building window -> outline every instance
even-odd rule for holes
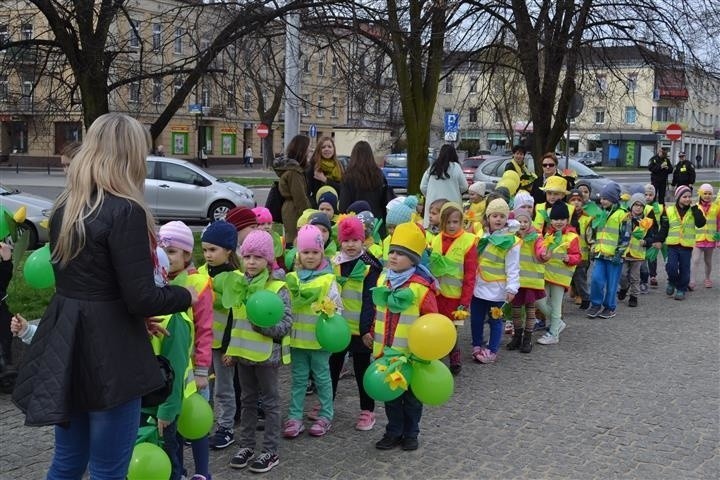
[[[320,76],[321,77],[325,75],[325,60],[323,56],[320,56],[318,63],[318,76]]]
[[[163,87],[161,78],[153,78],[152,101],[155,104],[162,104],[162,91]]]
[[[8,83],[7,76],[5,75],[0,75],[0,102],[2,102],[7,101],[8,95]]]
[[[129,40],[129,46],[132,48],[140,48],[140,21],[135,19],[130,19]]]
[[[338,97],[334,96],[333,98],[332,96],[331,111],[331,118],[336,118],[338,117],[337,108]]]
[[[595,124],[604,124],[605,122],[605,110],[603,109],[597,108],[599,109],[595,109]]]
[[[477,76],[474,76],[470,77],[470,84],[469,93],[477,93],[477,86],[478,78]]]
[[[596,77],[596,89],[598,94],[605,94],[607,91],[607,79],[606,75],[602,74],[598,74]]]
[[[317,117],[324,117],[324,98],[323,94],[318,96],[317,111]]]
[[[153,23],[152,28],[153,31],[152,36],[152,46],[154,51],[160,51],[162,47],[162,27],[160,23]]]
[[[453,91],[452,77],[453,76],[449,75],[445,78],[445,85],[444,92],[447,94],[451,94]]]
[[[471,123],[477,123],[478,115],[477,116],[478,109],[476,108],[470,108],[469,110],[469,114],[468,121]]]
[[[310,104],[309,95],[303,95],[302,98],[303,103],[303,107],[302,116],[306,117],[310,115]]]
[[[637,119],[637,112],[636,107],[632,106],[626,106],[625,109],[625,123],[628,124],[635,124]]]
[[[632,74],[628,76],[627,83],[627,89],[629,93],[635,93],[637,89],[637,74]]]
[[[182,88],[184,81],[182,77],[180,76],[175,76],[174,79],[173,87],[174,91],[174,95],[177,95],[181,88]]]
[[[183,54],[183,37],[185,33],[183,28],[179,27],[175,29],[174,52],[178,54]]]
[[[331,65],[331,73],[332,77],[337,77],[338,75],[338,65],[337,58],[335,57],[333,57]]]
[[[23,23],[21,26],[21,40],[31,40],[33,37],[33,27],[32,23]]]
[[[227,101],[226,106],[229,111],[235,112],[237,107],[237,102],[235,86],[233,85],[229,85],[227,91]]]
[[[140,101],[140,91],[141,87],[140,82],[134,82],[129,84],[129,102],[132,103],[139,103]]]
[[[8,27],[8,25],[3,23],[4,24],[0,24],[0,45],[10,40],[10,35]],[[2,21],[6,21],[4,18]]]
[[[247,112],[252,108],[252,92],[250,89],[250,87],[246,87],[244,93],[243,106],[243,110]]]
[[[25,108],[32,108],[33,100],[33,93],[34,83],[32,78],[26,77],[22,83],[22,106]]]
[[[55,154],[60,154],[65,145],[72,142],[80,142],[82,139],[82,124],[79,122],[55,122]]]
[[[211,100],[210,89],[208,85],[207,84],[203,84],[201,88],[201,104],[203,108],[212,106],[211,105]]]
[[[303,60],[303,73],[308,74],[310,73],[309,59],[306,56]]]

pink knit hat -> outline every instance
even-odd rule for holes
[[[186,252],[193,252],[194,238],[191,229],[184,223],[180,221],[172,221],[160,227],[158,234],[158,245],[165,248],[170,247],[178,248]]]
[[[341,220],[338,226],[338,241],[343,242],[349,240],[356,240],[365,241],[365,235],[363,223],[356,216],[349,216]]]
[[[324,252],[322,232],[314,225],[307,224],[299,230],[296,242],[298,252],[309,251],[317,251]]]
[[[274,249],[272,236],[267,232],[263,230],[253,230],[247,235],[240,248],[240,256],[253,255],[266,259],[271,266],[275,260],[274,253]]]
[[[271,213],[268,208],[262,207],[256,207],[251,210],[256,216],[258,224],[273,223],[273,218]]]
[[[712,195],[714,192],[712,185],[708,184],[709,183],[704,183],[699,187],[698,192],[708,192]]]
[[[674,193],[674,197],[676,201],[680,199],[680,198],[683,194],[688,192],[692,192],[692,191],[688,186],[684,185],[680,185],[675,189]]]

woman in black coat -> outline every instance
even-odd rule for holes
[[[56,202],[50,221],[50,240],[57,289],[39,325],[19,373],[12,401],[26,414],[26,426],[55,425],[55,452],[47,478],[81,478],[87,468],[92,479],[124,479],[136,439],[140,416],[141,397],[163,386],[164,381],[148,337],[148,317],[186,310],[198,296],[192,290],[174,286],[156,288],[153,274],[156,267],[154,221],[143,199],[143,189],[146,169],[145,158],[151,146],[149,133],[139,122],[123,114],[111,113],[99,117],[88,130],[85,140],[68,171],[66,188]]]

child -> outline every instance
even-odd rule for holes
[[[591,201],[592,187],[589,182],[583,180],[579,180],[581,181],[576,182],[575,188],[581,193],[582,197],[582,201],[583,205]]]
[[[442,198],[434,201],[430,204],[428,220],[428,226],[425,233],[428,247],[430,246],[434,237],[440,230],[440,211],[443,205],[449,201],[446,199]]]
[[[371,361],[371,350],[363,344],[362,337],[370,331],[375,314],[375,308],[372,298],[371,289],[377,285],[378,277],[383,267],[376,258],[366,252],[364,247],[365,233],[362,223],[357,217],[348,216],[339,222],[338,233],[341,249],[333,260],[333,268],[338,282],[342,289],[342,301],[344,308],[344,317],[347,321],[352,335],[348,349],[330,355],[330,372],[334,399],[337,393],[337,387],[347,350],[352,354],[354,372],[360,400],[360,413],[355,426],[356,430],[365,431],[371,430],[375,424],[374,401],[365,391],[363,384],[363,377]]]
[[[467,222],[465,227],[468,232],[481,236],[482,234],[482,219],[483,219],[486,206],[485,194],[486,188],[484,182],[475,182],[468,187],[469,201],[466,208],[465,215]]]
[[[599,317],[607,319],[612,318],[616,315],[617,297],[616,295],[622,266],[622,258],[627,244],[624,240],[625,236],[625,225],[623,221],[626,212],[619,207],[621,188],[616,182],[610,182],[603,187],[600,194],[600,203],[602,210],[597,224],[596,237],[592,252],[594,263],[591,276],[591,287],[590,296],[591,304],[586,317],[593,318]]]
[[[417,200],[417,204],[413,213],[410,221],[417,224],[421,225],[423,221],[423,216],[425,204],[425,197],[421,194],[417,193],[415,196]]]
[[[337,191],[332,187],[327,185],[320,188],[316,193],[316,199],[318,207],[317,210],[322,213],[325,214],[330,221],[335,221],[336,213],[338,209],[338,198]]]
[[[545,297],[544,263],[549,259],[549,254],[543,243],[543,239],[532,225],[533,196],[526,194],[529,199],[523,199],[523,204],[514,210],[514,218],[519,224],[519,228],[516,234],[522,241],[520,248],[520,264],[519,290],[512,302],[513,339],[505,346],[509,350],[519,349],[523,353],[530,353],[532,349],[532,333],[534,329],[536,320],[536,311],[535,302]],[[525,324],[522,323],[522,308],[525,308]]]
[[[657,228],[664,210],[664,203],[658,203],[656,196],[656,190],[654,184],[646,184],[644,187],[644,192],[646,205],[644,211],[644,215],[649,218],[652,215]],[[657,275],[657,258],[647,261],[650,288],[658,288]],[[664,250],[661,250],[664,258]]]
[[[547,178],[545,186],[540,188],[546,193],[546,202],[541,203],[536,205],[536,213],[533,225],[543,236],[549,228],[549,212],[551,207],[557,202],[564,202],[564,198],[568,194],[567,187],[567,180],[563,177],[554,175]],[[574,210],[573,206],[568,208],[571,216]]]
[[[379,236],[379,228],[376,228],[379,222],[383,222],[379,219],[376,219],[371,211],[364,211],[357,214],[356,218],[361,221],[364,231],[365,239],[363,244],[367,252],[374,256],[377,260],[382,258],[382,242],[375,239]]]
[[[437,296],[438,311],[452,320],[457,325],[463,325],[466,313],[457,312],[468,312],[475,282],[475,277],[477,270],[477,237],[463,230],[463,221],[462,206],[453,202],[448,202],[443,205],[440,214],[440,232],[434,238],[430,247],[430,270],[439,283],[439,292]],[[461,367],[461,353],[457,341],[450,354],[450,370],[454,376],[460,373]]]
[[[435,294],[435,280],[424,267],[419,265],[420,259],[426,247],[425,237],[420,226],[411,222],[396,225],[392,236],[386,272],[379,276],[377,288],[373,290],[373,299],[378,307],[374,324],[370,332],[363,335],[363,341],[368,348],[372,347],[375,359],[381,357],[385,347],[390,347],[408,355],[407,338],[408,330],[413,321],[419,316],[438,312]],[[403,450],[411,451],[418,448],[419,423],[422,415],[422,405],[412,392],[411,388],[396,399],[385,403],[385,410],[388,420],[384,435],[375,445],[377,449],[388,450],[400,445]],[[408,288],[413,294],[413,303],[403,310],[397,311],[388,307],[387,300],[391,294]]]
[[[668,255],[666,265],[666,271],[668,278],[668,284],[665,291],[668,296],[674,296],[675,300],[684,300],[689,286],[692,250],[695,244],[696,229],[700,229],[706,225],[706,219],[701,209],[696,205],[691,207],[692,199],[692,191],[687,185],[680,185],[674,190],[675,204],[665,208],[665,212],[661,218],[659,240],[664,240],[668,247]]]
[[[273,240],[273,247],[275,258],[277,263],[283,262],[284,252],[284,238],[273,230],[273,218],[270,210],[264,207],[256,207],[251,210],[255,213],[257,221],[257,228],[270,234]]]
[[[503,330],[502,315],[494,313],[501,309],[504,303],[511,303],[519,290],[520,256],[520,241],[510,231],[508,227],[509,206],[502,198],[496,198],[489,203],[485,212],[486,220],[485,233],[478,245],[479,261],[478,273],[471,305],[471,326],[473,350],[472,356],[475,361],[485,364],[496,362]],[[483,346],[484,327],[487,316],[490,327],[490,337],[488,347]]]
[[[698,191],[699,199],[698,206],[706,219],[706,225],[696,231],[695,248],[693,249],[690,287],[692,289],[695,285],[694,277],[692,272],[698,270],[702,259],[704,266],[705,275],[704,284],[705,288],[712,288],[712,281],[710,277],[712,269],[712,258],[714,249],[718,246],[720,226],[720,202],[713,202],[713,187],[707,183],[701,185]]]
[[[569,223],[570,215],[566,202],[555,202],[550,211],[550,227],[545,237],[546,241],[552,241],[548,248],[550,257],[545,267],[545,285],[546,297],[537,302],[537,306],[550,321],[549,329],[544,336],[537,340],[537,343],[544,345],[551,345],[559,343],[559,335],[567,325],[562,319],[562,306],[564,293],[569,288],[576,265],[580,263],[581,257],[579,238],[575,230]]]
[[[640,274],[642,264],[645,260],[647,246],[654,243],[653,237],[656,229],[652,228],[654,223],[651,219],[644,221],[645,197],[644,193],[637,193],[632,195],[628,203],[630,208],[625,220],[626,224],[625,231],[629,236],[627,248],[625,252],[620,281],[620,289],[618,293],[618,299],[623,301],[629,292],[628,307],[637,307],[640,290]]]
[[[330,376],[329,361],[330,353],[321,348],[315,335],[317,313],[312,309],[311,304],[328,298],[334,302],[338,310],[343,309],[338,286],[330,264],[323,254],[324,250],[323,235],[315,225],[305,225],[298,231],[297,244],[298,252],[295,271],[288,274],[287,279],[292,299],[293,323],[291,338],[292,367],[291,372],[291,392],[289,418],[284,425],[283,436],[287,438],[295,438],[305,430],[302,419],[308,379],[312,373],[321,407],[318,418],[310,428],[309,433],[314,436],[324,436],[330,429],[333,416],[332,386]]]
[[[267,472],[279,464],[278,445],[281,427],[279,381],[279,366],[289,362],[289,343],[286,339],[292,326],[292,314],[289,292],[284,282],[273,279],[271,275],[274,256],[273,240],[268,232],[257,230],[248,234],[240,249],[245,269],[242,281],[246,286],[246,297],[259,290],[266,290],[276,293],[284,302],[284,314],[276,325],[264,328],[256,326],[249,321],[243,304],[233,308],[235,321],[227,354],[237,358],[237,371],[241,389],[241,414],[239,442],[240,449],[230,461],[231,468],[245,468],[254,456],[256,440],[255,435],[258,419],[258,400],[262,398],[265,422],[262,453],[254,458],[248,470],[256,473]]]
[[[237,231],[237,241],[238,243],[236,253],[239,253],[239,248],[245,238],[249,232],[257,228],[258,224],[256,215],[252,210],[246,207],[235,207],[226,213],[225,221],[233,225]]]
[[[325,213],[318,212],[311,215],[308,223],[317,227],[321,232],[324,244],[324,253],[326,258],[329,259],[333,258],[337,252],[337,245],[332,236],[332,227],[331,222]]]
[[[392,200],[388,205],[386,215],[387,236],[382,243],[382,258],[383,262],[387,262],[392,234],[397,225],[405,223],[412,222],[413,213],[417,207],[417,198],[414,196],[398,197]]]
[[[589,263],[590,246],[592,243],[592,229],[591,225],[592,217],[583,210],[584,202],[583,195],[578,188],[570,191],[569,202],[574,208],[570,223],[578,235],[580,241],[581,261],[576,267],[571,284],[574,292],[579,301],[576,302],[581,310],[587,310],[590,305],[590,299],[587,278]]]

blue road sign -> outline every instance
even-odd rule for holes
[[[309,135],[311,138],[315,138],[317,135],[317,127],[315,124],[311,124],[311,125],[309,128]]]
[[[198,114],[203,113],[202,104],[189,104],[188,108],[190,114]]]
[[[444,116],[444,125],[445,141],[457,141],[459,129],[459,114],[456,113],[446,112]]]

